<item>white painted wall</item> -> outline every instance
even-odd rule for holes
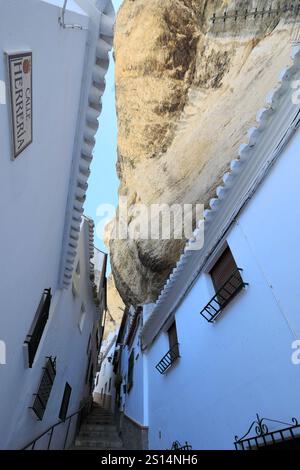
[[[89,335],[96,321],[94,304],[92,304],[91,289],[84,277],[87,270],[88,252],[86,233],[81,238],[79,251],[83,266],[81,277],[81,296],[75,300],[71,290],[65,291],[57,290],[57,285],[67,197],[79,103],[87,37],[87,32],[64,30],[58,25],[58,16],[63,2],[51,2],[32,0],[0,0],[0,45],[2,52],[0,60],[0,81],[6,81],[6,64],[3,52],[12,51],[33,50],[33,142],[15,161],[11,160],[10,138],[11,130],[7,105],[0,105],[1,151],[1,162],[0,208],[2,219],[0,238],[1,278],[0,289],[0,339],[6,343],[7,353],[7,364],[0,367],[0,448],[19,448],[51,425],[57,422],[65,381],[69,382],[73,389],[69,408],[69,412],[75,411],[86,390],[84,378],[88,355],[86,351]],[[53,297],[49,319],[32,369],[24,368],[23,343],[28,332],[44,289],[52,287]],[[57,356],[57,374],[44,417],[42,422],[36,422],[29,413],[28,408],[32,403],[32,394],[36,392],[46,355]],[[73,2],[69,2],[68,21],[88,26],[88,17],[76,6],[77,13],[72,11]],[[82,300],[87,306],[87,317],[83,330],[80,334],[77,324]]]
[[[130,346],[126,345],[122,348],[121,363],[121,373],[123,377],[123,384],[128,384],[128,362],[132,349],[134,349],[134,354],[133,385],[129,392],[124,393],[122,384],[122,402],[121,409],[127,416],[143,426],[147,426],[148,410],[146,370],[147,372],[146,356],[142,354],[141,348],[140,335],[142,324],[142,318],[140,315],[139,323],[131,345]],[[125,339],[129,331],[129,321],[127,322]],[[133,309],[131,313],[133,314]]]
[[[291,363],[292,341],[300,338],[300,329],[298,272],[300,263],[299,241],[300,237],[300,201],[298,177],[300,168],[299,157],[300,135],[298,131],[262,185],[242,212],[228,235],[227,240],[239,267],[243,268],[243,279],[250,284],[224,311],[214,325],[207,322],[198,314],[214,294],[209,274],[203,273],[176,312],[176,319],[181,357],[176,365],[163,376],[158,373],[154,367],[169,349],[167,334],[162,332],[146,353],[148,364],[149,396],[149,444],[151,449],[170,448],[173,441],[188,442],[196,449],[232,449],[235,435],[244,435],[258,412],[261,416],[289,422],[293,416],[300,418],[299,394],[300,382],[300,367]]]
[[[101,366],[100,371],[96,374],[95,385],[93,393],[95,401],[99,403],[107,409],[114,410],[115,398],[115,375],[113,369],[113,362],[112,362],[114,355],[118,331],[118,327],[117,329],[111,332],[106,339],[102,344],[100,352],[101,361]],[[109,389],[109,383],[111,384]]]

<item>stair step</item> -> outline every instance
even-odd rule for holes
[[[80,433],[81,431],[85,432],[98,430],[96,431],[109,431],[107,432],[113,431],[117,431],[116,425],[114,424],[93,424],[83,423],[80,428]]]
[[[109,439],[119,438],[118,434],[116,430],[117,429],[111,430],[99,430],[96,428],[93,430],[87,430],[85,431],[81,429],[78,435],[79,438],[84,438],[88,437],[93,438],[106,439],[111,440]]]
[[[124,449],[123,446],[114,448],[115,447],[103,447],[99,446],[95,447],[77,446],[74,446],[68,450],[88,450],[92,451],[105,450],[122,450]]]
[[[91,424],[108,425],[114,425],[114,420],[105,420],[97,418],[89,418],[84,422],[87,424]]]
[[[122,441],[118,438],[111,440],[92,439],[88,438],[84,438],[77,437],[75,442],[75,446],[94,447],[108,448],[115,449],[121,447],[122,447]]]
[[[71,450],[81,450],[85,449],[92,450],[119,450],[123,449],[123,445],[122,441],[119,437],[113,413],[100,407],[95,406],[90,414],[85,419],[81,426],[75,441],[75,445],[72,446]]]

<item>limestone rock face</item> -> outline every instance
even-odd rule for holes
[[[247,141],[247,130],[254,125],[257,111],[264,106],[267,93],[277,85],[279,71],[290,63],[291,36],[293,27],[287,18],[276,15],[253,18],[211,22],[212,13],[222,14],[225,8],[241,10],[268,7],[268,2],[250,1],[184,0],[125,0],[117,17],[115,40],[116,84],[118,127],[118,157],[117,170],[120,181],[119,197],[127,197],[129,208],[128,227],[135,223],[134,205],[138,203],[150,204],[199,203],[207,204],[231,160],[237,157],[239,145]],[[126,304],[150,302],[155,300],[183,248],[185,240],[110,240],[110,247],[112,268],[116,286]]]
[[[106,339],[109,333],[115,330],[116,326],[120,325],[124,309],[124,304],[116,288],[114,280],[112,275],[110,274],[107,280],[107,304],[108,310],[106,314],[106,317],[104,333],[104,339]]]

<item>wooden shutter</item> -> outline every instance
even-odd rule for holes
[[[169,343],[170,350],[172,349],[173,351],[179,355],[178,342],[177,330],[175,320],[170,327],[168,331]]]
[[[237,266],[234,259],[229,247],[227,247],[219,259],[210,272],[214,286],[216,292],[223,286],[233,273],[233,272],[237,270]]]
[[[215,290],[218,294],[218,299],[220,306],[227,303],[228,299],[231,297],[235,290],[235,286],[241,285],[242,281],[241,275],[239,274],[237,266],[229,247],[227,247],[219,259],[210,272]],[[224,285],[231,277],[234,272],[236,272],[235,276],[228,285]],[[223,285],[225,287],[219,292]]]

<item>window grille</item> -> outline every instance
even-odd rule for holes
[[[48,357],[47,358],[44,368],[43,366],[43,371],[39,387],[37,393],[33,395],[34,399],[32,407],[30,407],[36,416],[38,420],[42,420],[44,415],[49,397],[52,389],[56,374],[56,358]]]
[[[72,390],[71,386],[66,382],[64,392],[62,401],[59,414],[59,419],[62,419],[60,420],[65,421],[67,415],[70,398]]]
[[[46,324],[48,320],[51,301],[51,288],[45,289],[42,296],[37,310],[31,327],[29,332],[23,344],[27,347],[27,351],[28,365],[30,369],[33,364],[36,353],[44,331]]]

